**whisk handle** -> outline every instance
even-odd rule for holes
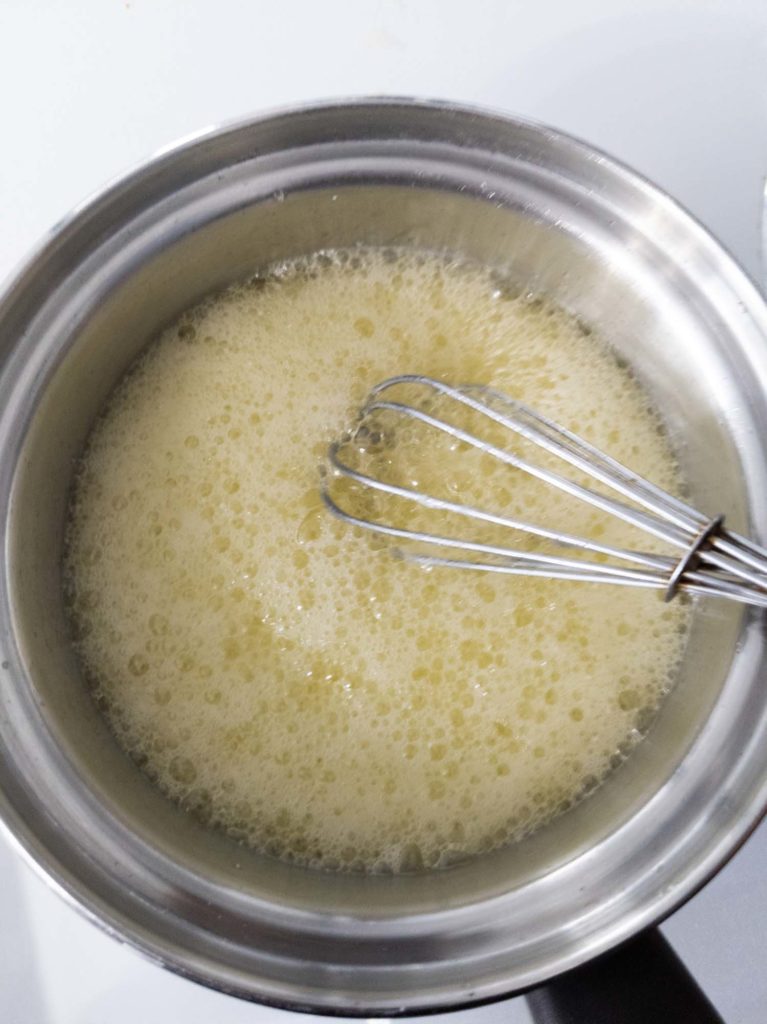
[[[614,950],[527,993],[526,999],[535,1024],[662,1024],[724,1024],[723,1020],[659,930],[652,928]]]

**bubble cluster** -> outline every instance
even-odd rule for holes
[[[405,871],[441,866],[520,838],[580,799],[631,751],[671,683],[682,651],[688,612],[647,592],[423,568],[390,558],[380,540],[339,523],[322,509],[317,466],[375,382],[401,372],[423,373],[457,382],[487,383],[520,398],[589,438],[664,487],[678,490],[679,480],[667,440],[637,383],[599,340],[560,309],[498,281],[489,271],[423,254],[362,250],[326,254],[280,267],[207,301],[164,332],[122,383],[91,434],[74,492],[67,546],[67,589],[76,641],[94,690],[120,742],[160,788],[201,820],[271,855],[328,870]],[[441,449],[426,447],[418,464],[432,485],[508,507],[532,520],[565,521],[570,531],[601,536],[602,518],[535,484],[505,489],[495,467],[462,476]],[[609,539],[629,543],[618,523]]]

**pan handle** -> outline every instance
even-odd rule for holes
[[[724,1024],[723,1020],[659,930],[652,927],[611,952],[557,977],[546,984],[527,993],[526,999],[535,1024],[657,1024]]]

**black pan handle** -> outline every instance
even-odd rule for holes
[[[535,1024],[724,1024],[723,1020],[659,930],[652,928],[614,950],[527,993],[526,998]]]

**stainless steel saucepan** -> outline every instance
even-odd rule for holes
[[[3,557],[0,590],[0,813],[19,848],[61,892],[100,925],[179,973],[233,994],[289,1007],[368,1016],[447,1009],[538,986],[622,944],[673,910],[721,866],[755,826],[767,805],[767,681],[764,616],[719,602],[701,602],[679,681],[646,739],[623,766],[584,803],[518,845],[442,872],[396,877],[322,874],[266,859],[198,825],[163,798],[120,751],[90,698],[69,643],[60,588],[62,533],[74,461],[105,398],[145,344],[168,322],[205,295],[273,261],[329,247],[365,244],[420,247],[472,256],[532,290],[544,292],[610,340],[654,396],[678,451],[694,505],[713,514],[724,510],[732,527],[767,542],[767,308],[754,287],[719,245],[673,201],[632,172],[580,142],[540,126],[448,104],[374,100],[311,107],[266,116],[200,135],[159,156],[79,209],[29,260],[0,301],[0,517]],[[554,1001],[538,998],[539,1019],[554,1019]],[[637,965],[644,954],[636,944],[616,955]]]

